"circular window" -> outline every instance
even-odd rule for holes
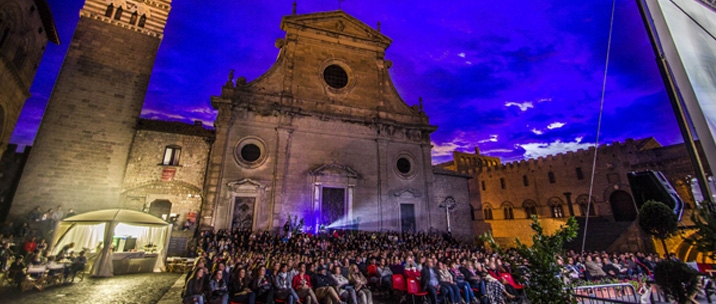
[[[404,157],[400,157],[402,158],[399,158],[396,165],[399,172],[403,174],[407,174],[410,173],[411,169],[411,161]]]
[[[332,64],[334,65],[330,65],[324,69],[323,76],[326,83],[333,88],[337,89],[341,89],[345,87],[348,83],[348,74],[343,68],[338,65]]]
[[[406,152],[401,152],[394,156],[393,161],[393,170],[396,175],[401,178],[406,179],[410,179],[414,177],[417,173],[417,169],[415,159],[410,153]]]
[[[253,168],[260,166],[267,159],[267,155],[264,142],[260,139],[256,137],[247,137],[240,140],[236,145],[234,151],[234,157],[238,164],[244,167]]]
[[[257,145],[253,144],[247,144],[242,147],[240,152],[241,156],[245,161],[250,162],[254,162],[260,158],[261,154],[261,150]]]

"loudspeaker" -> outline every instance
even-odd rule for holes
[[[651,200],[658,201],[663,203],[673,210],[680,222],[685,204],[678,194],[665,177],[660,171],[655,171],[647,170],[640,172],[629,172],[627,175],[637,208],[641,208],[645,202]]]

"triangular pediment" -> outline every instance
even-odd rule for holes
[[[282,29],[286,30],[293,27],[316,30],[329,36],[341,35],[356,39],[368,41],[385,45],[386,49],[392,40],[370,26],[342,11],[332,11],[326,12],[298,15],[285,16],[282,21]]]
[[[314,176],[327,176],[325,175],[334,176],[343,176],[347,177],[356,178],[360,175],[353,169],[349,166],[336,163],[326,164],[322,165],[315,169],[310,171],[309,173]]]

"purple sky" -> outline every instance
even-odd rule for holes
[[[397,89],[407,103],[413,106],[422,95],[430,122],[439,128],[432,136],[434,163],[450,160],[452,150],[473,151],[478,144],[483,154],[501,157],[505,162],[589,147],[595,139],[612,1],[535,0],[453,1],[439,7],[436,1],[398,1],[348,0],[340,4],[343,10],[373,27],[380,21],[381,31],[394,41],[385,56],[394,62],[390,72]],[[210,105],[210,96],[218,95],[230,69],[251,81],[268,70],[278,54],[273,41],[285,35],[279,28],[281,17],[291,13],[291,1],[176,1],[173,7],[156,61],[142,117],[184,121],[201,120],[211,127],[215,114]],[[653,136],[663,145],[679,143],[681,139],[635,1],[617,0],[612,50],[600,143]],[[31,90],[33,96],[27,102],[11,142],[23,145],[31,144],[79,17],[82,0],[49,0],[63,45],[49,45]],[[338,9],[338,0],[298,1],[298,14]]]

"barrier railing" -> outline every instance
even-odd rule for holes
[[[590,304],[613,303],[639,303],[639,296],[633,286],[627,283],[620,283],[616,284],[592,285],[575,287],[574,290],[575,297],[579,303]]]

